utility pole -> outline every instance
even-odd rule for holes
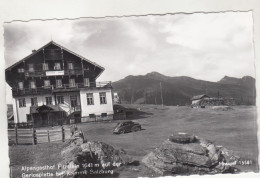
[[[163,101],[162,88],[161,81],[160,83],[160,87],[161,95],[162,106],[163,108]]]

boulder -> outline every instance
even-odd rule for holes
[[[116,149],[106,143],[94,141],[85,142],[82,138],[78,137],[71,140],[65,147],[61,152],[63,159],[59,164],[66,166],[61,167],[59,172],[57,175],[64,178],[67,177],[78,177],[76,178],[85,177],[105,177],[112,176],[113,172],[113,169],[131,163],[132,161],[125,151],[121,149]]]
[[[240,157],[234,156],[232,152],[223,147],[214,145],[213,143],[197,136],[184,133],[176,133],[172,135],[158,147],[144,157],[142,161],[145,165],[161,175],[186,174],[184,175],[197,174],[212,174],[219,173],[232,172],[237,169],[233,169],[229,163],[233,163],[237,161]]]

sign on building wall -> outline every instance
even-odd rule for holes
[[[46,76],[51,76],[64,75],[64,70],[60,71],[46,71]]]

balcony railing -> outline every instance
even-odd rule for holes
[[[53,75],[55,75],[55,72],[59,71],[63,71],[64,74],[62,75],[83,75],[85,69],[83,70],[80,68],[75,68],[72,70],[67,69],[65,70],[61,70],[63,69],[57,70],[38,70],[30,71],[28,70],[24,71],[25,76],[30,77],[40,77],[47,76],[46,72],[47,73],[48,72],[49,73],[53,72]]]
[[[34,88],[22,88],[24,89],[14,88],[12,90],[13,96],[31,95],[36,94],[46,94],[54,92],[65,91],[78,91],[81,89],[89,89],[108,88],[112,88],[111,82],[110,81],[108,82],[91,82],[87,85],[83,83],[68,84],[64,84],[59,86],[53,85],[40,87]]]

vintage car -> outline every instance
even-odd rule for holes
[[[138,123],[131,121],[124,121],[126,122],[121,122],[117,124],[113,131],[114,134],[118,134],[122,133],[133,132],[140,131],[141,129],[141,125]]]

